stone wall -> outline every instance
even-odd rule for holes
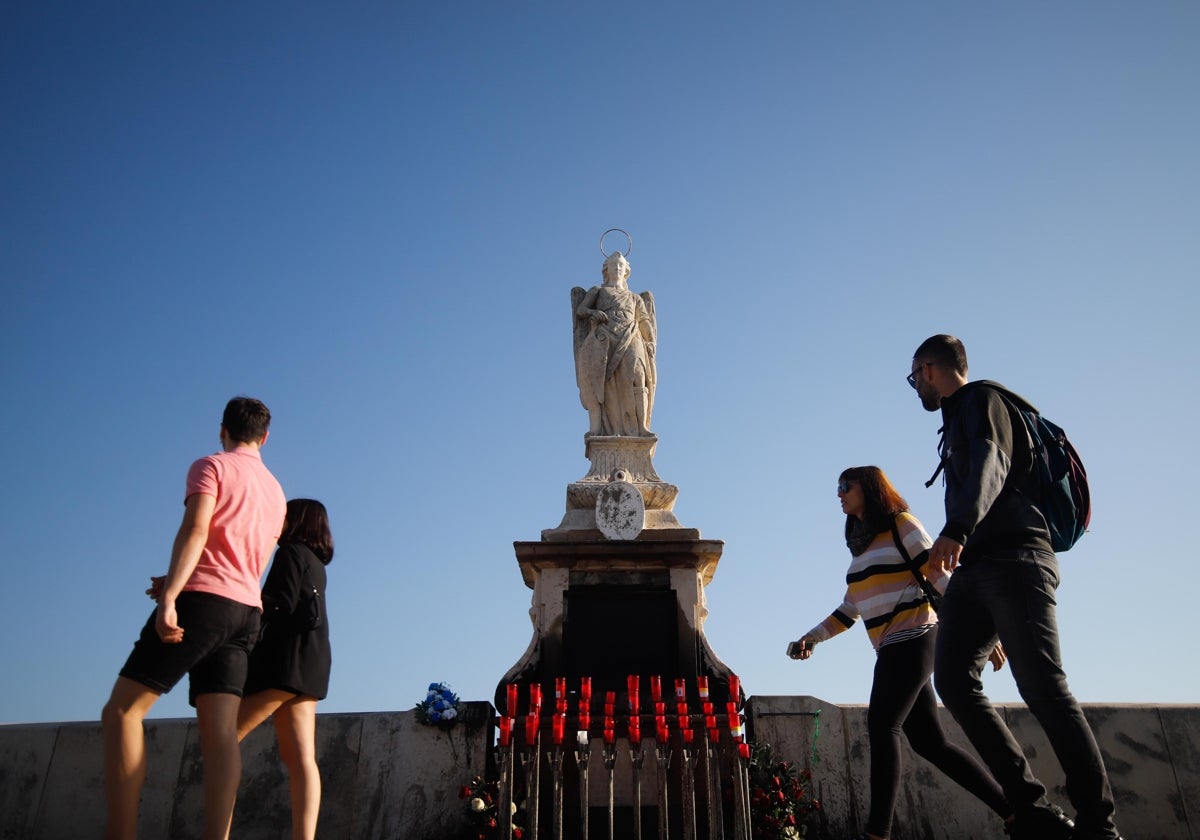
[[[473,776],[483,773],[492,733],[490,703],[463,703],[461,723],[446,731],[419,725],[412,712],[319,715],[317,736],[324,787],[319,837],[337,840],[446,840],[465,836],[466,810],[456,791]],[[1200,706],[1084,705],[1100,743],[1116,794],[1119,824],[1128,840],[1186,840],[1200,838]],[[104,812],[99,726],[98,722],[0,726],[0,840],[75,840],[102,836]],[[747,715],[754,738],[772,744],[777,757],[811,769],[824,810],[817,837],[845,838],[860,830],[867,806],[868,754],[865,706],[838,706],[810,697],[762,697],[751,697]],[[197,837],[201,811],[200,762],[195,720],[154,720],[147,724],[149,769],[140,816],[140,837],[180,840]],[[1000,823],[987,809],[906,748],[904,777],[894,834],[896,840],[1003,840]],[[266,840],[291,836],[287,782],[269,724],[254,732],[243,746],[244,774],[232,831],[233,840]],[[1023,705],[1008,705],[1000,709],[1030,755],[1036,773],[1052,788],[1051,795],[1070,812],[1061,774],[1041,730]],[[963,744],[960,730],[942,711],[948,733]]]
[[[368,838],[448,840],[461,837],[466,826],[466,807],[456,792],[475,775],[484,773],[492,715],[489,702],[462,703],[460,723],[447,730],[420,725],[412,712],[318,715],[317,746],[324,790],[318,835],[323,838]],[[0,837],[4,840],[76,840],[102,837],[104,818],[101,730],[97,722],[0,727]],[[147,721],[148,774],[139,815],[139,836],[150,840],[199,838],[202,808],[201,769],[197,726],[194,718]],[[239,840],[290,838],[290,808],[286,772],[280,764],[273,729],[268,723],[251,734],[243,745],[243,780],[230,836]]]
[[[1084,705],[1084,711],[1101,748],[1116,800],[1118,825],[1129,840],[1189,840],[1200,837],[1200,706]],[[771,744],[778,758],[812,770],[818,798],[824,806],[824,831],[832,838],[850,837],[862,829],[869,805],[869,752],[865,705],[837,706],[811,697],[761,696],[750,698],[748,718],[754,740]],[[1005,837],[998,817],[904,745],[904,771],[892,835],[900,840],[1000,840]],[[997,706],[1011,730],[1023,745],[1036,775],[1048,786],[1051,799],[1073,814],[1060,768],[1040,727],[1023,704]],[[945,730],[954,742],[967,746],[966,738],[945,709],[939,709]]]

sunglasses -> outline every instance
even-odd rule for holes
[[[913,388],[917,389],[917,374],[922,371],[926,365],[933,364],[930,362],[921,362],[916,369],[911,372],[906,378],[907,383]]]
[[[851,488],[859,483],[858,481],[850,480],[840,480],[837,485],[837,492],[843,495],[847,494]]]

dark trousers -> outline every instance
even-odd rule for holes
[[[1059,577],[1056,556],[1045,551],[1021,550],[1005,555],[977,555],[954,572],[939,611],[940,632],[936,648],[935,683],[940,696],[993,774],[1018,813],[1045,806],[1045,787],[1033,774],[1021,748],[985,694],[980,676],[997,638],[1003,643],[1019,693],[1044,730],[1065,774],[1067,792],[1077,812],[1076,838],[1117,837],[1113,824],[1114,800],[1097,743],[1076,699],[1071,695],[1061,660],[1055,598]]]
[[[876,664],[868,714],[868,727],[871,755],[871,801],[866,830],[881,837],[889,836],[900,781],[901,761],[901,731],[906,735],[914,751],[981,800],[1003,818],[1011,812],[999,785],[975,758],[947,740],[939,722],[935,695],[930,680],[938,631],[935,626],[923,636],[880,647]]]

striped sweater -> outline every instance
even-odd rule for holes
[[[817,641],[825,641],[849,628],[861,616],[873,646],[878,650],[882,645],[917,635],[938,619],[895,545],[892,534],[889,530],[877,534],[866,550],[852,560],[846,576],[847,588],[843,603],[827,618],[805,635]],[[908,555],[922,565],[922,571],[939,592],[944,590],[949,576],[939,570],[931,572],[927,565],[928,553],[932,541],[918,520],[908,512],[897,516],[898,529]]]

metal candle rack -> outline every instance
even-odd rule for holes
[[[601,741],[607,788],[607,837],[615,840],[617,780],[629,771],[632,793],[632,838],[642,840],[642,773],[647,752],[642,743],[642,726],[654,725],[653,753],[655,764],[658,840],[751,840],[749,773],[749,752],[741,709],[741,687],[735,675],[730,677],[721,715],[710,697],[708,679],[702,676],[689,686],[683,678],[673,681],[675,706],[668,716],[660,677],[649,678],[652,709],[642,710],[639,677],[629,676],[621,715],[617,714],[615,692],[605,692],[599,730],[592,730],[591,679],[583,678],[575,695],[577,712],[571,714],[565,678],[556,678],[554,707],[543,717],[541,685],[508,686],[506,709],[499,722],[500,741],[496,753],[499,781],[499,827],[503,840],[513,840],[513,791],[517,784],[517,758],[527,794],[524,811],[525,840],[563,839],[564,835],[588,840],[590,808],[589,765],[593,732]],[[539,748],[543,738],[553,743],[543,754],[549,774],[549,834],[543,833],[539,825],[542,752]],[[573,753],[578,793],[567,782],[566,752]],[[628,746],[629,764],[621,760],[617,745],[618,732]],[[573,835],[566,824],[578,813],[578,833]],[[568,725],[575,734],[574,744],[564,747]],[[529,702],[519,709],[520,694],[526,694]],[[669,772],[674,758],[678,757],[676,774]],[[728,795],[732,813],[722,803]]]

